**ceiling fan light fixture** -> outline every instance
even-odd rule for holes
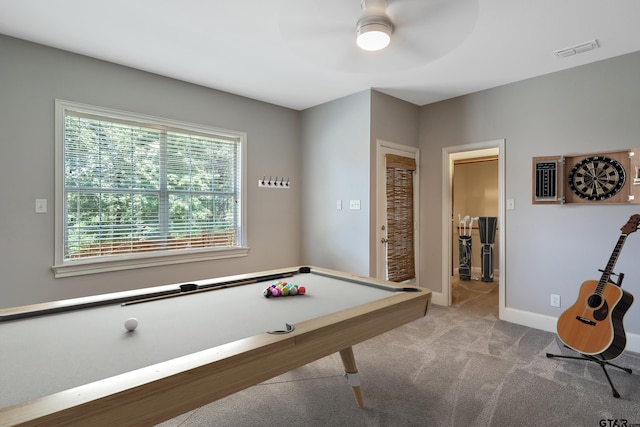
[[[393,28],[391,21],[386,15],[368,15],[361,18],[357,24],[357,44],[361,49],[369,51],[375,51],[383,49],[388,46]]]

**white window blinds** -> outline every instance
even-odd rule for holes
[[[63,262],[72,260],[206,248],[227,248],[240,246],[242,229],[241,206],[241,137],[183,129],[161,123],[143,122],[125,117],[101,116],[92,112],[65,109],[63,121],[64,196],[63,241]]]

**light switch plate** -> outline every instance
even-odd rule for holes
[[[35,212],[38,213],[47,213],[47,199],[36,199],[35,204]]]

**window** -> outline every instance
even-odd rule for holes
[[[57,277],[157,265],[246,255],[242,177],[246,139],[245,134],[56,100],[56,257],[54,269]]]

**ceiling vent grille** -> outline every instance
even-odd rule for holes
[[[558,58],[564,58],[589,51],[595,49],[599,47],[598,41],[594,39],[590,41],[573,46],[561,49],[554,52],[554,55]]]

